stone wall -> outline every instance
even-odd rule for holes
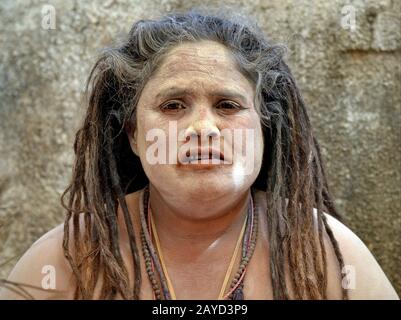
[[[401,1],[392,0],[376,1],[325,1],[251,0],[239,2],[228,1],[230,7],[236,6],[255,17],[265,32],[272,40],[285,43],[289,46],[288,59],[306,100],[317,137],[320,141],[327,164],[329,176],[339,209],[344,214],[349,225],[369,247],[400,294],[401,292],[401,269],[400,240],[401,222],[400,185],[401,141],[400,137]],[[124,0],[90,2],[52,0],[48,1],[4,0],[0,3],[0,259],[0,276],[5,277],[22,253],[42,234],[64,220],[59,198],[69,179],[73,157],[72,142],[84,110],[80,100],[88,72],[99,49],[106,45],[117,35],[128,30],[133,22],[141,18],[151,18],[170,10],[185,9],[202,4],[216,5],[219,1],[175,0],[150,1]],[[53,7],[55,15],[55,25],[47,23]]]

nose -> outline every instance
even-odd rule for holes
[[[196,141],[195,138],[202,139],[201,141],[207,142],[209,143],[214,140],[220,140],[220,131],[216,124],[213,112],[212,113],[211,108],[206,101],[201,101],[197,106],[192,114],[192,117],[188,126],[185,132],[185,139],[187,140]]]
[[[214,122],[209,119],[197,119],[189,125],[185,132],[185,138],[188,142],[189,138],[193,141],[197,141],[195,139],[201,140],[209,142],[211,140],[220,140],[220,131],[217,127]]]

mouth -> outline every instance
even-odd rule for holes
[[[215,166],[217,165],[228,164],[225,158],[223,153],[217,150],[210,148],[203,149],[199,148],[200,149],[189,150],[183,154],[180,158],[180,163],[186,165],[209,165]]]

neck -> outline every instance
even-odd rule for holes
[[[188,200],[178,196],[169,197],[164,196],[150,183],[150,196],[149,200],[153,218],[158,232],[163,250],[172,252],[178,251],[187,253],[187,257],[192,254],[198,255],[208,249],[212,249],[232,240],[237,237],[245,218],[250,194],[250,189],[246,190],[240,194],[230,194],[226,196],[217,198],[212,201],[206,201],[201,198]]]

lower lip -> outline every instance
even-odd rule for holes
[[[181,168],[188,169],[192,169],[196,170],[201,169],[215,169],[225,167],[227,167],[230,163],[219,160],[221,161],[218,163],[202,163],[201,159],[196,162],[192,162],[180,163],[179,166]]]

